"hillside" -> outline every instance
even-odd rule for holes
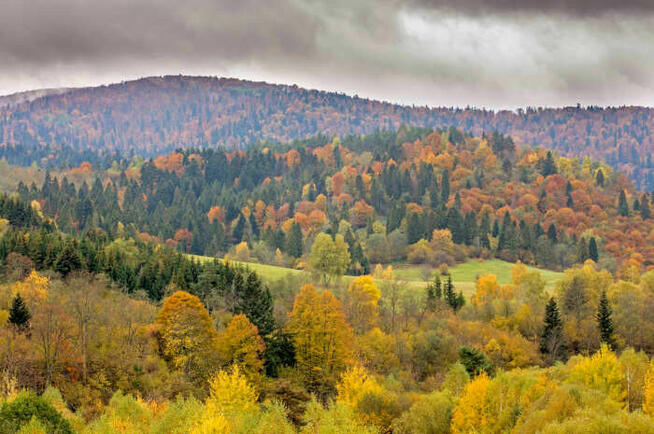
[[[654,264],[654,226],[649,195],[638,192],[624,175],[598,162],[560,157],[536,148],[518,150],[511,138],[497,133],[487,138],[467,137],[454,128],[443,130],[401,128],[399,132],[379,132],[365,137],[349,136],[329,142],[322,136],[284,145],[241,151],[187,149],[148,160],[123,161],[106,170],[93,168],[89,163],[45,177],[41,185],[20,182],[15,190],[26,203],[37,202],[44,215],[52,219],[64,232],[82,234],[97,228],[115,237],[127,233],[132,237],[167,245],[185,253],[212,256],[232,255],[247,262],[250,257],[261,263],[305,267],[311,258],[315,242],[322,235],[341,236],[349,256],[343,272],[353,275],[370,273],[375,265],[406,262],[416,265],[449,266],[474,258],[517,261],[558,271],[590,259],[613,271],[627,272],[631,266],[647,268]]]
[[[555,149],[564,156],[587,156],[603,161],[630,175],[640,189],[654,190],[654,110],[641,107],[600,108],[544,108],[497,112],[474,109],[432,108],[402,106],[334,93],[232,79],[174,76],[148,78],[106,86],[71,90],[62,94],[52,94],[0,109],[0,156],[15,164],[28,165],[35,161],[45,166],[86,161],[110,165],[113,153],[155,156],[179,148],[224,146],[228,148],[241,147],[259,140],[288,141],[322,134],[338,136],[368,134],[378,129],[397,129],[402,124],[431,127],[456,127],[475,136],[496,131],[513,136],[517,143]]]

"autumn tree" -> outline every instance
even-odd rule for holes
[[[229,365],[236,364],[239,366],[243,373],[251,382],[256,383],[261,380],[259,377],[263,368],[263,361],[262,359],[265,348],[263,340],[259,335],[257,327],[249,321],[247,317],[243,314],[239,314],[234,317],[223,331],[218,334],[216,348],[222,362]]]
[[[353,338],[351,329],[345,318],[341,304],[330,292],[326,290],[319,294],[312,285],[306,284],[296,296],[293,309],[289,315],[289,321],[287,325],[287,331],[291,334],[296,353],[297,364],[306,385],[310,391],[323,395],[329,392],[335,383],[337,375],[344,370],[351,358]]]
[[[376,325],[378,318],[378,302],[381,296],[380,290],[378,289],[371,276],[361,276],[354,279],[348,287],[348,295],[347,306],[349,320],[357,334],[362,334],[366,332]]]
[[[185,291],[177,291],[166,299],[156,319],[156,323],[161,339],[160,347],[162,355],[168,360],[175,369],[179,369],[195,379],[202,379],[207,378],[213,365],[213,361],[216,349],[216,333],[210,315],[200,300],[195,296]]]
[[[312,246],[309,262],[312,272],[318,276],[324,283],[328,283],[331,279],[340,277],[344,274],[350,261],[350,256],[347,244],[342,235],[337,234],[334,240],[328,234],[322,233],[317,235]]]

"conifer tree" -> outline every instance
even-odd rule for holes
[[[641,198],[640,211],[641,218],[644,220],[649,219],[651,214],[649,200],[647,194],[643,194]]]
[[[23,330],[29,327],[29,322],[31,318],[31,314],[28,308],[18,292],[13,300],[12,305],[9,311],[9,317],[8,321],[15,326],[20,330]]]
[[[545,310],[544,327],[541,334],[540,345],[540,349],[541,353],[548,355],[551,361],[554,361],[563,359],[567,348],[563,336],[563,323],[560,316],[557,304],[554,298],[550,298]]]
[[[598,262],[599,257],[598,248],[595,238],[596,237],[591,237],[589,242],[588,245],[588,257],[594,261],[594,262]]]
[[[629,208],[628,204],[624,190],[621,190],[620,192],[618,204],[618,211],[619,215],[626,217],[630,216],[629,215]]]
[[[286,253],[291,256],[297,258],[301,257],[303,252],[303,247],[302,234],[300,226],[296,221],[291,226],[286,241]]]
[[[605,179],[602,169],[600,169],[597,171],[596,178],[596,184],[601,187],[605,186],[604,185]]]
[[[437,305],[437,301],[442,297],[442,291],[440,277],[437,275],[434,279],[434,281],[427,286],[427,310],[434,311]]]
[[[546,157],[542,164],[541,170],[541,174],[545,177],[552,175],[557,173],[557,169],[556,164],[553,158],[552,153],[551,151],[547,151]]]
[[[262,284],[256,273],[252,272],[247,276],[242,289],[237,294],[239,298],[235,306],[234,310],[236,314],[244,314],[258,329],[260,335],[264,337],[272,333],[275,327],[275,322],[273,314],[273,304],[272,297],[268,288]]]
[[[602,342],[606,343],[612,349],[616,346],[613,337],[614,330],[612,317],[612,311],[605,291],[603,291],[600,299],[596,316]]]

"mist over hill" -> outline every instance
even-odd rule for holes
[[[146,78],[112,85],[52,92],[20,94],[22,98],[0,98],[0,156],[15,164],[28,165],[35,161],[45,167],[85,160],[91,155],[105,155],[109,160],[112,154],[152,156],[187,147],[243,147],[261,140],[285,142],[318,134],[334,135],[369,134],[378,129],[397,129],[403,124],[430,127],[456,127],[475,136],[498,131],[513,136],[517,143],[554,149],[564,156],[587,156],[601,160],[630,175],[640,189],[654,190],[654,164],[651,156],[654,151],[654,109],[642,107],[601,108],[597,107],[534,108],[497,112],[485,109],[404,106],[337,93],[303,89],[296,86],[280,85],[226,78],[168,76]]]

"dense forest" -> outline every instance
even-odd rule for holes
[[[368,274],[373,265],[407,261],[412,264],[451,265],[472,258],[495,258],[560,270],[590,258],[613,272],[624,272],[634,260],[648,268],[654,259],[652,196],[638,193],[625,176],[591,160],[560,157],[548,150],[517,147],[511,137],[496,133],[481,137],[470,137],[453,128],[444,131],[402,127],[398,133],[392,131],[332,140],[321,136],[278,147],[253,147],[245,151],[183,150],[149,160],[124,161],[107,170],[95,170],[88,162],[54,176],[48,173],[41,185],[20,183],[15,188],[23,201],[37,203],[41,212],[67,233],[84,234],[97,228],[115,237],[120,232],[145,241],[156,241],[186,253],[221,257],[228,253],[241,259],[305,269],[314,239],[323,232],[344,238],[351,260],[347,267],[348,274]]]
[[[320,135],[284,144],[264,143],[241,149],[181,148],[149,159],[108,157],[106,167],[94,167],[92,158],[77,164],[73,153],[65,164],[30,182],[23,176],[37,171],[4,165],[3,178],[14,178],[11,192],[0,196],[0,432],[43,433],[271,433],[512,433],[654,432],[654,220],[651,195],[639,192],[626,175],[588,158],[567,158],[547,149],[525,147],[500,132],[474,136],[457,129],[402,128],[337,138]],[[449,268],[472,259],[481,270],[471,291],[464,293]],[[490,257],[512,262],[510,283],[503,283],[483,267]],[[425,267],[427,285],[413,285],[402,279],[398,269],[409,264]],[[256,273],[242,263],[274,264],[290,272],[282,277]],[[559,280],[549,287],[540,272],[527,264],[563,271]]]
[[[334,93],[231,79],[170,76],[149,78],[113,85],[56,92],[18,104],[0,106],[0,156],[14,164],[29,165],[35,162],[42,166],[59,166],[72,162],[77,165],[84,161],[106,166],[119,155],[155,156],[181,148],[242,147],[260,141],[283,142],[323,134],[340,136],[370,134],[379,129],[398,129],[403,124],[434,128],[454,126],[467,133],[477,136],[495,131],[511,135],[519,143],[556,150],[563,156],[588,156],[630,175],[641,190],[654,191],[654,110],[640,107],[602,108],[598,107],[528,108],[515,111],[494,111],[471,108],[466,109],[414,107],[402,106]]]

